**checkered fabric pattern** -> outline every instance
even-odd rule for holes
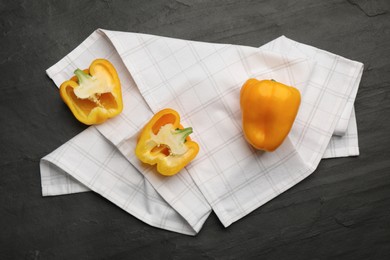
[[[92,126],[41,160],[42,191],[44,196],[63,194],[93,190],[141,220],[156,227],[191,235],[198,233],[212,209],[224,226],[228,226],[286,190],[290,188],[313,172],[322,158],[358,155],[357,128],[353,105],[362,73],[363,64],[281,37],[259,48],[189,41],[142,34],[102,30],[97,30],[73,51],[46,71],[57,86],[70,77],[76,68],[86,68],[94,58],[105,58],[111,61],[117,69],[122,83],[124,110],[121,115],[97,126]],[[273,79],[299,88],[302,94],[302,103],[292,130],[282,146],[272,153],[256,151],[246,143],[242,135],[239,102],[239,89],[249,77]],[[137,136],[140,130],[153,114],[166,107],[171,107],[179,112],[184,126],[191,126],[195,129],[192,138],[199,143],[201,149],[197,158],[180,173],[171,177],[158,176],[153,168],[140,163],[134,154]]]

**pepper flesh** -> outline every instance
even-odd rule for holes
[[[76,69],[75,72],[75,76],[61,84],[60,89],[60,94],[62,99],[67,105],[75,117],[81,122],[87,125],[98,124],[102,123],[108,119],[116,116],[122,112],[123,106],[120,80],[114,67],[108,60],[102,59],[96,59],[91,64],[89,68],[84,70]]]
[[[167,108],[169,109],[164,109],[155,114],[151,120],[146,124],[139,137],[135,151],[136,156],[143,162],[152,165],[157,165],[157,171],[161,174],[167,176],[171,176],[177,173],[181,170],[191,161],[195,158],[199,151],[199,147],[197,143],[191,140],[189,136],[192,132],[192,127],[183,128],[180,123],[180,116],[175,110]]]
[[[254,148],[271,152],[278,148],[282,143],[289,133],[297,115],[300,104],[301,98],[299,90],[293,87],[282,84],[273,80],[265,80],[249,79],[244,84],[240,92],[240,104],[242,115],[242,122],[244,135],[246,139]]]

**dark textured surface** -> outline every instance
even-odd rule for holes
[[[39,1],[1,0],[0,5],[0,71],[1,79],[0,112],[1,132],[0,159],[1,165],[0,188],[0,259],[202,259],[390,259],[390,74],[390,1],[341,0],[323,1],[318,0],[292,1],[283,0],[265,1],[214,1],[210,0],[142,1]],[[76,122],[61,100],[53,83],[45,74],[45,70],[69,52],[97,28],[147,33],[195,40],[259,46],[281,35],[363,62],[365,67],[356,102],[356,109],[361,153],[360,157],[323,160],[318,168],[309,178],[226,229],[222,227],[215,215],[211,215],[200,233],[194,238],[150,227],[121,210],[102,197],[91,192],[87,193],[46,198],[41,197],[39,159],[70,139],[85,128]]]

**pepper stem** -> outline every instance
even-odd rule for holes
[[[176,129],[174,133],[174,134],[178,134],[181,135],[181,140],[183,143],[187,140],[185,140],[187,137],[188,136],[192,133],[193,133],[193,131],[192,127],[186,127],[188,128],[180,129]]]
[[[74,72],[75,75],[77,76],[79,84],[83,84],[83,82],[87,82],[85,81],[92,79],[92,76],[91,76],[83,71],[84,70],[76,69]]]

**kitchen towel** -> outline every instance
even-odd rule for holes
[[[198,233],[212,209],[216,213],[223,225],[228,226],[302,180],[315,170],[321,158],[358,155],[356,118],[353,109],[353,104],[362,73],[363,64],[291,40],[283,36],[259,48],[243,46],[197,42],[143,34],[101,30],[97,30],[74,50],[49,69],[47,73],[57,86],[72,76],[74,69],[88,67],[93,59],[105,58],[111,61],[117,69],[122,83],[124,110],[121,115],[97,126],[90,127],[42,159],[41,164],[42,191],[44,196],[93,190],[141,220],[156,227],[191,235]],[[239,89],[249,77],[272,79],[298,87],[302,94],[302,102],[297,118],[289,135],[281,147],[271,154],[252,149],[244,140],[241,129],[239,102]],[[166,107],[174,108],[181,114],[183,125],[194,127],[193,139],[199,143],[201,149],[197,158],[180,173],[171,177],[164,177],[155,173],[154,168],[142,165],[134,155],[136,140],[139,131],[153,114]]]

